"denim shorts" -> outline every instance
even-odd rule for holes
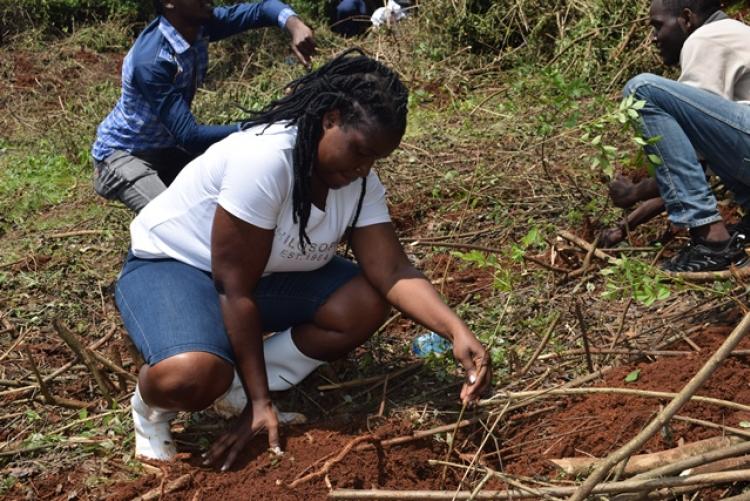
[[[198,351],[212,353],[234,364],[233,352],[225,329],[217,292],[211,274],[173,259],[139,259],[129,252],[115,289],[115,300],[130,338],[150,366],[179,353]],[[254,291],[254,298],[260,312],[262,327],[265,332],[279,331],[312,321],[316,312],[334,292],[360,273],[358,265],[336,255],[328,264],[314,271],[273,273],[261,278]]]

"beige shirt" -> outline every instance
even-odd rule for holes
[[[684,44],[680,55],[681,75],[677,81],[712,92],[733,101],[750,104],[750,26],[734,19],[723,19],[704,24],[690,35]]]

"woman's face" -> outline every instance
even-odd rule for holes
[[[335,110],[326,113],[323,118],[323,130],[318,146],[317,161],[314,166],[314,174],[318,176],[329,189],[338,189],[344,187],[359,178],[366,177],[376,160],[387,157],[398,147],[402,136],[398,133],[373,126],[358,127],[353,125],[342,125],[339,112]]]

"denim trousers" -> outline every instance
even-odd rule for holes
[[[738,204],[750,213],[750,105],[740,104],[704,90],[651,74],[640,74],[626,84],[623,92],[625,96],[634,95],[637,99],[647,101],[640,112],[645,138],[660,137],[660,141],[646,147],[647,153],[659,155],[662,164],[656,167],[656,179],[671,222],[677,227],[692,228],[720,221],[716,200],[698,158],[699,153],[734,197]]]

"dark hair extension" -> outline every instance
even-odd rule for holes
[[[339,110],[343,126],[374,126],[403,135],[405,130],[408,104],[408,91],[394,72],[383,64],[365,55],[361,49],[356,48],[347,50],[318,69],[290,83],[288,87],[289,93],[260,110],[252,113],[252,118],[243,123],[243,128],[286,121],[289,126],[297,126],[298,131],[293,153],[294,184],[293,189],[293,221],[299,224],[299,243],[303,254],[310,241],[305,230],[312,206],[311,187],[311,175],[322,131],[322,120],[325,113],[332,110]]]

